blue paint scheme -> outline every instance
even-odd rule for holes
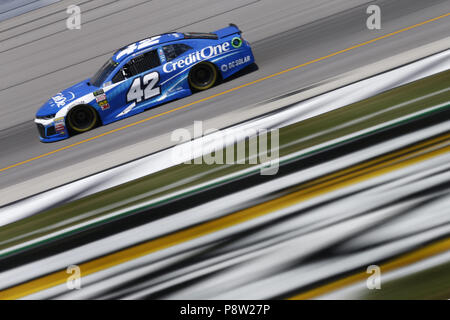
[[[188,75],[191,68],[200,62],[209,61],[215,65],[224,80],[254,62],[254,58],[249,43],[242,39],[240,30],[234,24],[213,33],[217,35],[216,39],[208,38],[197,38],[193,35],[178,33],[165,34],[140,41],[120,49],[111,57],[114,68],[99,87],[93,85],[90,78],[65,90],[53,97],[39,109],[36,116],[40,118],[56,114],[60,110],[68,106],[72,107],[81,104],[87,104],[93,107],[98,113],[101,123],[105,125],[121,119],[129,117],[166,102],[185,97],[192,94],[188,81]],[[132,59],[152,50],[157,50],[161,65],[112,85],[112,79]],[[152,88],[160,87],[160,94],[145,100],[138,102],[131,108],[132,102],[127,100],[127,95],[135,79],[155,72],[159,72],[159,80]],[[168,56],[164,56],[163,47],[172,44],[185,44],[192,48],[170,61],[166,61]],[[69,138],[66,124],[64,132],[40,138],[42,142],[51,142]],[[105,94],[108,107],[103,109],[91,93],[101,94],[102,90]],[[70,104],[78,99],[82,99],[81,103]],[[45,128],[47,129],[55,124],[50,124]],[[235,38],[241,39],[241,42]]]
[[[74,100],[83,96],[93,91],[93,87],[88,85],[88,80],[85,80],[70,87],[64,90],[60,94],[65,100],[65,104],[67,104]],[[50,98],[38,111],[35,116],[41,117],[46,116],[52,114],[56,114],[59,108],[53,98]]]

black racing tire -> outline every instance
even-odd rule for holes
[[[203,62],[194,66],[191,70],[188,77],[189,84],[191,88],[197,91],[201,91],[206,90],[214,86],[217,81],[219,76],[216,67],[212,63],[208,62]]]
[[[96,111],[91,107],[87,105],[79,105],[70,110],[67,119],[68,125],[70,130],[75,133],[80,133],[88,131],[95,127],[98,122],[98,116]]]

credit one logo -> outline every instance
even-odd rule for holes
[[[198,61],[210,58],[221,54],[227,52],[231,50],[230,43],[226,42],[220,45],[206,47],[199,51],[189,54],[185,59],[181,59],[176,62],[169,62],[163,66],[163,70],[166,74],[190,65]]]

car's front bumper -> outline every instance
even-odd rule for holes
[[[55,122],[55,119],[34,119],[38,129],[40,141],[43,142],[52,142],[59,141],[65,139],[69,137],[69,135],[63,121],[59,121],[57,125]]]

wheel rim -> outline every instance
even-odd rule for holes
[[[90,109],[92,108],[84,107],[78,107],[71,111],[69,119],[70,125],[74,130],[80,132],[87,131],[91,129],[92,129],[95,124],[96,120],[96,115],[93,110]]]
[[[214,83],[216,79],[217,75],[215,68],[208,64],[201,64],[197,66],[192,70],[191,78],[190,76],[191,85],[196,89],[200,90],[204,90],[210,88]]]

